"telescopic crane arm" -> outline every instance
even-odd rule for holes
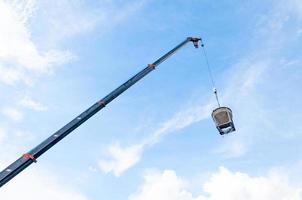
[[[135,75],[123,84],[114,90],[106,96],[94,104],[63,127],[49,137],[40,144],[30,151],[22,156],[10,165],[0,173],[0,187],[1,187],[33,163],[38,161],[35,160],[40,157],[44,153],[65,137],[87,120],[95,114],[102,109],[113,100],[137,82],[149,73],[154,70],[157,66],[163,62],[171,56],[178,50],[188,43],[193,42],[194,47],[198,49],[198,44],[201,38],[189,37],[186,39],[170,51],[151,64],[149,64],[142,70]]]

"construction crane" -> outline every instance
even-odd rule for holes
[[[192,42],[195,48],[199,48],[199,41],[201,41],[201,38],[192,37],[188,37],[174,48],[161,57],[150,65],[149,63],[146,67],[131,78],[106,96],[94,104],[60,129],[33,149],[27,153],[26,153],[6,168],[0,173],[0,187],[1,187],[33,163],[37,162],[37,158],[47,151],[64,138],[74,130],[102,109],[113,100],[137,82],[152,71],[159,65],[188,43]]]

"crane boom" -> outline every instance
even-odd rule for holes
[[[123,84],[114,90],[106,96],[94,104],[86,110],[64,126],[45,140],[40,144],[27,153],[22,156],[6,168],[0,173],[0,187],[1,187],[33,163],[37,161],[35,160],[48,150],[65,137],[95,114],[102,109],[109,103],[141,79],[153,70],[160,64],[189,42],[193,42],[195,48],[198,48],[198,43],[202,38],[198,38],[188,37],[182,42],[174,48],[154,62],[150,64],[127,81]]]

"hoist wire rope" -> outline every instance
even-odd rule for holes
[[[213,75],[212,70],[209,63],[208,57],[206,52],[204,43],[201,44],[201,45],[203,53],[203,54],[205,58],[207,69],[211,82],[213,89],[214,94],[218,105],[218,107],[220,107],[220,103],[219,101],[218,94],[217,90],[215,86],[214,76]]]

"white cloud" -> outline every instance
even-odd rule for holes
[[[142,150],[142,146],[140,145],[134,145],[129,147],[123,148],[122,149],[118,143],[111,146],[107,149],[107,154],[110,158],[107,160],[100,160],[99,162],[99,166],[103,171],[107,173],[111,172],[116,176],[120,176],[122,172],[123,172],[133,165],[138,162],[141,156]]]
[[[9,3],[11,6],[18,14],[17,16],[20,21],[24,23],[27,22],[29,18],[33,15],[35,10],[36,10],[36,0],[29,0],[25,1],[19,0],[12,0],[10,1],[6,0],[3,2]]]
[[[22,99],[21,98],[20,105],[22,106],[26,108],[27,108],[37,111],[46,111],[47,109],[48,108],[39,102],[35,101],[29,97],[27,96],[25,97]]]
[[[8,107],[7,108],[3,108],[1,112],[2,112],[3,115],[11,119],[12,120],[17,121],[21,121],[23,118],[23,113],[17,109],[16,108]]]
[[[73,57],[70,52],[66,51],[51,50],[47,52],[40,52],[31,38],[31,34],[27,27],[28,20],[32,15],[35,9],[35,1],[0,1],[0,27],[2,27],[0,33],[0,44],[1,42],[0,51],[0,81],[9,84],[13,84],[18,81],[22,81],[29,84],[31,77],[41,74],[51,72],[53,65],[61,64],[68,61]]]
[[[91,31],[98,27],[104,31],[127,19],[139,10],[145,5],[145,1],[135,1],[123,4],[112,2],[102,3],[102,5],[87,9],[82,1],[65,1],[39,2],[35,0],[24,1],[20,0],[12,1],[0,1],[0,37],[0,81],[6,84],[12,85],[20,82],[28,85],[32,85],[36,77],[53,72],[54,66],[63,64],[72,60],[76,57],[69,50],[63,50],[53,49],[61,40],[75,35]],[[43,40],[37,40],[42,44],[52,48],[41,52],[41,48],[37,42],[34,42],[31,36],[31,32],[28,27],[30,19],[35,19],[37,11],[39,14],[39,20],[34,21],[42,27],[42,34]]]
[[[144,182],[142,186],[140,186],[138,190],[139,191],[134,194],[130,195],[129,200],[149,200],[153,199],[160,200],[189,200],[193,199],[191,194],[187,191],[185,189],[186,184],[183,180],[178,177],[177,176],[175,172],[171,170],[166,170],[161,173],[159,172],[154,172],[147,174],[145,174],[144,178]]]
[[[194,195],[189,190],[187,181],[177,176],[175,172],[171,170],[166,170],[162,172],[153,172],[145,174],[144,179],[144,183],[138,188],[137,192],[129,196],[128,200],[151,200],[155,199],[160,200],[222,200],[220,199],[229,200],[240,200],[244,199],[249,200],[302,200],[302,187],[289,183],[288,178],[286,176],[274,173],[270,173],[266,176],[253,177],[245,173],[237,172],[232,172],[222,166],[217,173],[212,174],[210,179],[205,182],[200,188],[199,195]]]

